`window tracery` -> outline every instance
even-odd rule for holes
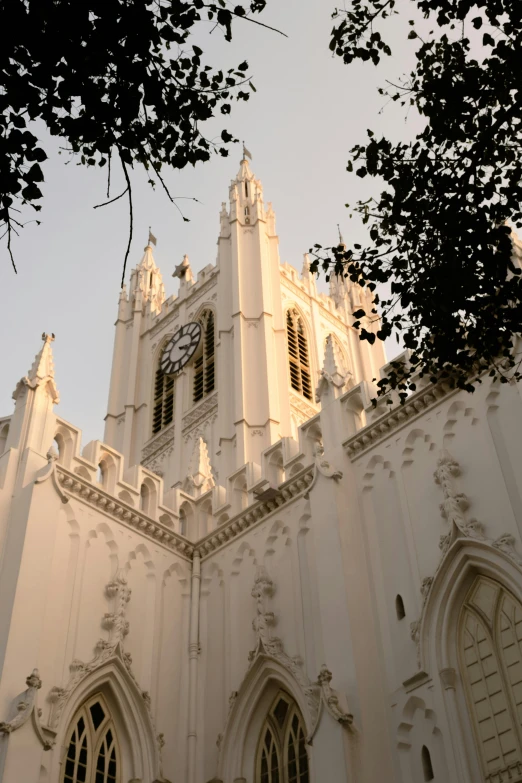
[[[305,736],[304,724],[298,708],[293,700],[287,693],[280,691],[275,699],[262,727],[257,754],[255,783],[309,783],[309,767]]]
[[[196,403],[215,390],[215,324],[214,313],[210,310],[205,310],[197,320],[201,325],[203,333],[201,344],[195,356],[194,366],[193,389],[193,403]]]
[[[63,764],[63,774],[60,783],[121,783],[121,774],[115,728],[107,704],[100,693],[89,699],[77,712],[67,735],[66,752]]]
[[[522,604],[498,583],[481,575],[475,581],[469,592],[461,612],[459,627],[459,643],[460,663],[467,697],[485,777],[510,772],[522,764]]]
[[[308,345],[303,320],[295,308],[287,311],[286,316],[286,323],[288,354],[291,387],[299,393],[309,400],[313,400],[312,391]]]

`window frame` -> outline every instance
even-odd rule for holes
[[[285,325],[289,382],[291,389],[302,396],[312,404],[314,404],[314,391],[312,383],[312,375],[309,333],[304,317],[295,306],[290,306],[285,311]],[[289,334],[292,327],[293,335]],[[291,346],[291,338],[294,344]]]
[[[257,744],[256,750],[254,774],[255,783],[310,783],[310,761],[308,751],[306,747],[306,728],[301,712],[294,698],[284,690],[279,690],[273,700],[262,724]],[[276,777],[272,775],[273,769],[270,768],[270,759],[268,759],[268,777],[262,777],[263,752],[266,746],[265,742],[266,732],[270,731],[275,748],[278,761],[278,768]],[[290,739],[293,735],[296,740],[297,753],[296,758],[296,777],[289,778],[289,757]],[[305,745],[306,759],[306,769],[301,770],[299,761],[301,757],[299,753],[300,735]],[[276,717],[275,712],[281,700],[286,701],[287,707],[282,723]],[[297,730],[293,730],[292,724],[297,717]]]
[[[102,693],[97,692],[85,700],[75,712],[65,736],[59,781],[63,783],[84,783],[78,779],[78,766],[81,748],[75,747],[74,767],[72,777],[67,771],[67,766],[71,744],[75,734],[81,739],[85,735],[87,739],[86,746],[85,783],[95,783],[100,771],[97,768],[100,751],[106,740],[108,732],[111,731],[112,742],[107,745],[109,751],[114,750],[116,768],[114,778],[108,779],[108,765],[106,764],[103,776],[103,783],[122,783],[122,770],[121,757],[116,728],[112,714]],[[91,711],[91,707],[97,703],[101,704],[104,716],[98,727],[95,727]],[[84,731],[79,735],[78,726],[81,718],[84,722]]]
[[[501,615],[507,598],[522,612],[522,602],[507,588],[499,581],[478,573],[469,587],[459,612],[457,638],[458,665],[463,684],[468,717],[471,723],[483,776],[495,775],[511,767],[516,762],[491,770],[485,754],[484,742],[481,733],[474,694],[471,686],[477,683],[471,683],[469,672],[470,665],[466,662],[466,652],[465,639],[467,631],[467,620],[470,615],[481,627],[490,646],[497,669],[501,690],[492,695],[498,696],[500,692],[505,700],[506,712],[511,719],[511,728],[518,751],[518,764],[522,759],[522,724],[517,715],[517,707],[509,678],[502,640]],[[483,612],[478,603],[473,603],[481,583],[490,584],[497,592],[490,618]],[[492,712],[495,732],[498,737],[497,715],[500,715],[497,704],[497,712]],[[519,643],[519,654],[522,659],[522,639]],[[488,705],[491,706],[491,696],[488,692]],[[479,662],[482,669],[482,658]]]

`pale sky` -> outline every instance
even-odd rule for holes
[[[224,126],[245,142],[253,157],[251,169],[263,181],[265,201],[272,201],[276,213],[281,259],[301,269],[303,254],[316,242],[326,246],[337,241],[337,222],[346,238],[363,237],[362,230],[343,205],[379,192],[378,183],[345,172],[349,148],[366,139],[366,128],[396,137],[411,136],[418,121],[377,94],[377,87],[411,68],[413,47],[401,35],[397,53],[378,69],[370,65],[345,66],[339,58],[333,58],[328,48],[333,6],[328,0],[268,0],[267,10],[258,18],[287,33],[288,39],[240,20],[235,26],[233,44],[223,42],[218,32],[198,38],[210,64],[228,68],[247,58],[257,91],[248,103],[236,103],[230,116],[219,120],[209,133],[218,134]],[[0,383],[0,415],[9,415],[13,408],[11,395],[19,378],[26,374],[41,344],[41,332],[54,332],[55,373],[61,401],[55,412],[83,430],[83,444],[103,436],[121,272],[128,235],[128,209],[125,200],[95,211],[91,207],[105,200],[105,172],[68,163],[65,155],[57,156],[57,140],[43,141],[50,158],[44,165],[42,225],[29,224],[13,243],[18,275],[13,274],[4,241],[0,246],[0,284],[4,330],[4,353]],[[170,171],[164,175],[174,195],[197,197],[203,204],[179,201],[190,223],[184,223],[161,189],[153,192],[140,170],[133,175],[135,229],[129,264],[131,269],[141,259],[150,224],[158,242],[154,257],[163,274],[167,297],[178,289],[171,273],[187,252],[194,272],[215,261],[221,202],[227,199],[229,183],[239,168],[241,149],[237,144],[226,159],[215,156],[210,162],[180,172]],[[400,351],[393,343],[386,348],[389,358]]]

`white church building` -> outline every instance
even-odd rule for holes
[[[381,343],[359,342],[352,315],[367,295],[347,280],[332,280],[329,297],[318,291],[306,257],[301,272],[280,262],[274,212],[245,158],[221,209],[217,261],[193,276],[187,256],[176,269],[179,293],[167,299],[150,243],[119,300],[104,440],[81,446],[81,430],[60,417],[51,336],[46,335],[29,373],[15,385],[13,413],[0,419],[0,782],[7,783],[513,783],[522,780],[522,403],[520,386],[483,378],[472,395],[445,384],[420,383],[404,405],[382,399],[374,408],[375,380],[387,372]],[[185,326],[190,346],[180,349],[179,332]],[[180,357],[175,374],[164,374],[172,357]]]

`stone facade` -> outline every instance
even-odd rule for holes
[[[52,337],[46,336],[30,371],[16,386],[14,414],[0,420],[0,778],[5,783],[97,782],[101,731],[115,767],[106,766],[102,783],[273,783],[263,770],[264,736],[281,694],[304,738],[298,782],[497,783],[522,780],[522,733],[519,712],[522,701],[522,403],[519,386],[482,379],[473,396],[445,385],[421,384],[402,407],[392,399],[371,405],[383,353],[359,341],[350,323],[360,295],[343,281],[332,281],[330,298],[318,293],[305,258],[302,274],[279,262],[273,209],[264,206],[261,187],[244,160],[221,212],[217,265],[205,268],[194,282],[187,259],[181,264],[179,294],[166,301],[161,276],[149,246],[120,299],[105,437],[80,450],[81,432],[53,411],[59,400],[52,357]],[[175,379],[171,421],[152,435],[158,361],[167,336],[211,308],[215,318],[215,383],[194,405],[194,362]],[[104,722],[93,721],[84,777],[80,755],[70,761],[94,706],[105,714]],[[308,366],[301,346],[294,380],[287,313],[296,311],[298,340],[306,339]],[[281,783],[288,780],[292,762],[285,744]],[[314,395],[305,396],[309,375]],[[280,736],[288,745],[289,727]]]

